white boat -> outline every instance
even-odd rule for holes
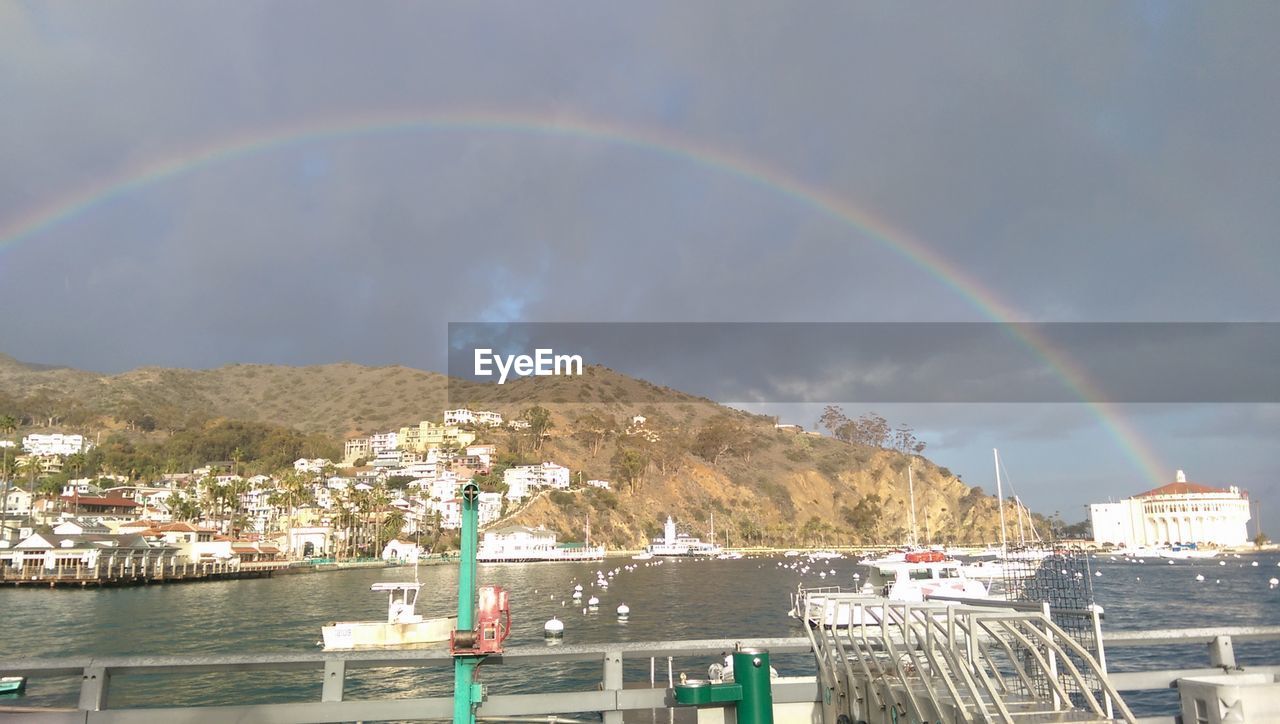
[[[917,602],[930,598],[947,598],[980,599],[989,597],[989,589],[984,583],[966,577],[963,564],[936,551],[921,551],[904,554],[902,561],[885,561],[859,565],[863,589],[870,593],[875,593],[894,601]]]
[[[456,617],[446,617],[426,619],[415,612],[416,602],[421,584],[416,582],[378,582],[371,587],[372,592],[388,592],[388,615],[386,621],[337,622],[322,627],[323,645],[326,650],[374,649],[445,642],[456,627]]]
[[[669,516],[664,527],[664,536],[660,538],[655,538],[645,550],[652,556],[676,557],[687,556],[715,556],[722,553],[722,549],[714,543],[703,542],[698,538],[677,532],[674,520]]]
[[[654,557],[654,555],[646,551],[632,556],[632,560],[650,560]]]
[[[1218,554],[1217,550],[1200,549],[1194,544],[1188,544],[1186,545],[1175,545],[1166,549],[1160,549],[1159,553],[1160,557],[1165,558],[1179,560],[1202,559],[1210,559],[1215,558]]]

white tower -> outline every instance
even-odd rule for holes
[[[675,543],[677,537],[676,526],[672,518],[669,515],[664,527],[664,540],[667,545],[671,545]]]
[[[1187,482],[1185,474],[1183,470],[1179,469],[1176,472],[1175,482],[1180,483],[1185,483]]]

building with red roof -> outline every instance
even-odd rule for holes
[[[1183,471],[1179,469],[1174,482],[1151,489],[1119,502],[1090,505],[1090,512],[1095,542],[1130,547],[1182,544],[1204,544],[1216,546],[1238,546],[1248,543],[1247,524],[1251,517],[1248,495],[1235,486],[1223,488],[1188,482]]]

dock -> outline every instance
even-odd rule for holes
[[[293,564],[287,561],[253,562],[237,562],[209,563],[154,563],[147,565],[112,564],[60,566],[54,568],[32,567],[17,569],[10,567],[0,567],[0,585],[20,587],[68,588],[113,587],[270,577],[289,571]]]

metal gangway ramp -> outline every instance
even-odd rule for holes
[[[904,603],[860,593],[825,591],[804,592],[795,599],[795,612],[801,615],[816,658],[824,721],[874,724],[995,722],[1018,724],[1033,722],[1136,722],[1095,658],[1041,612],[940,602]]]

